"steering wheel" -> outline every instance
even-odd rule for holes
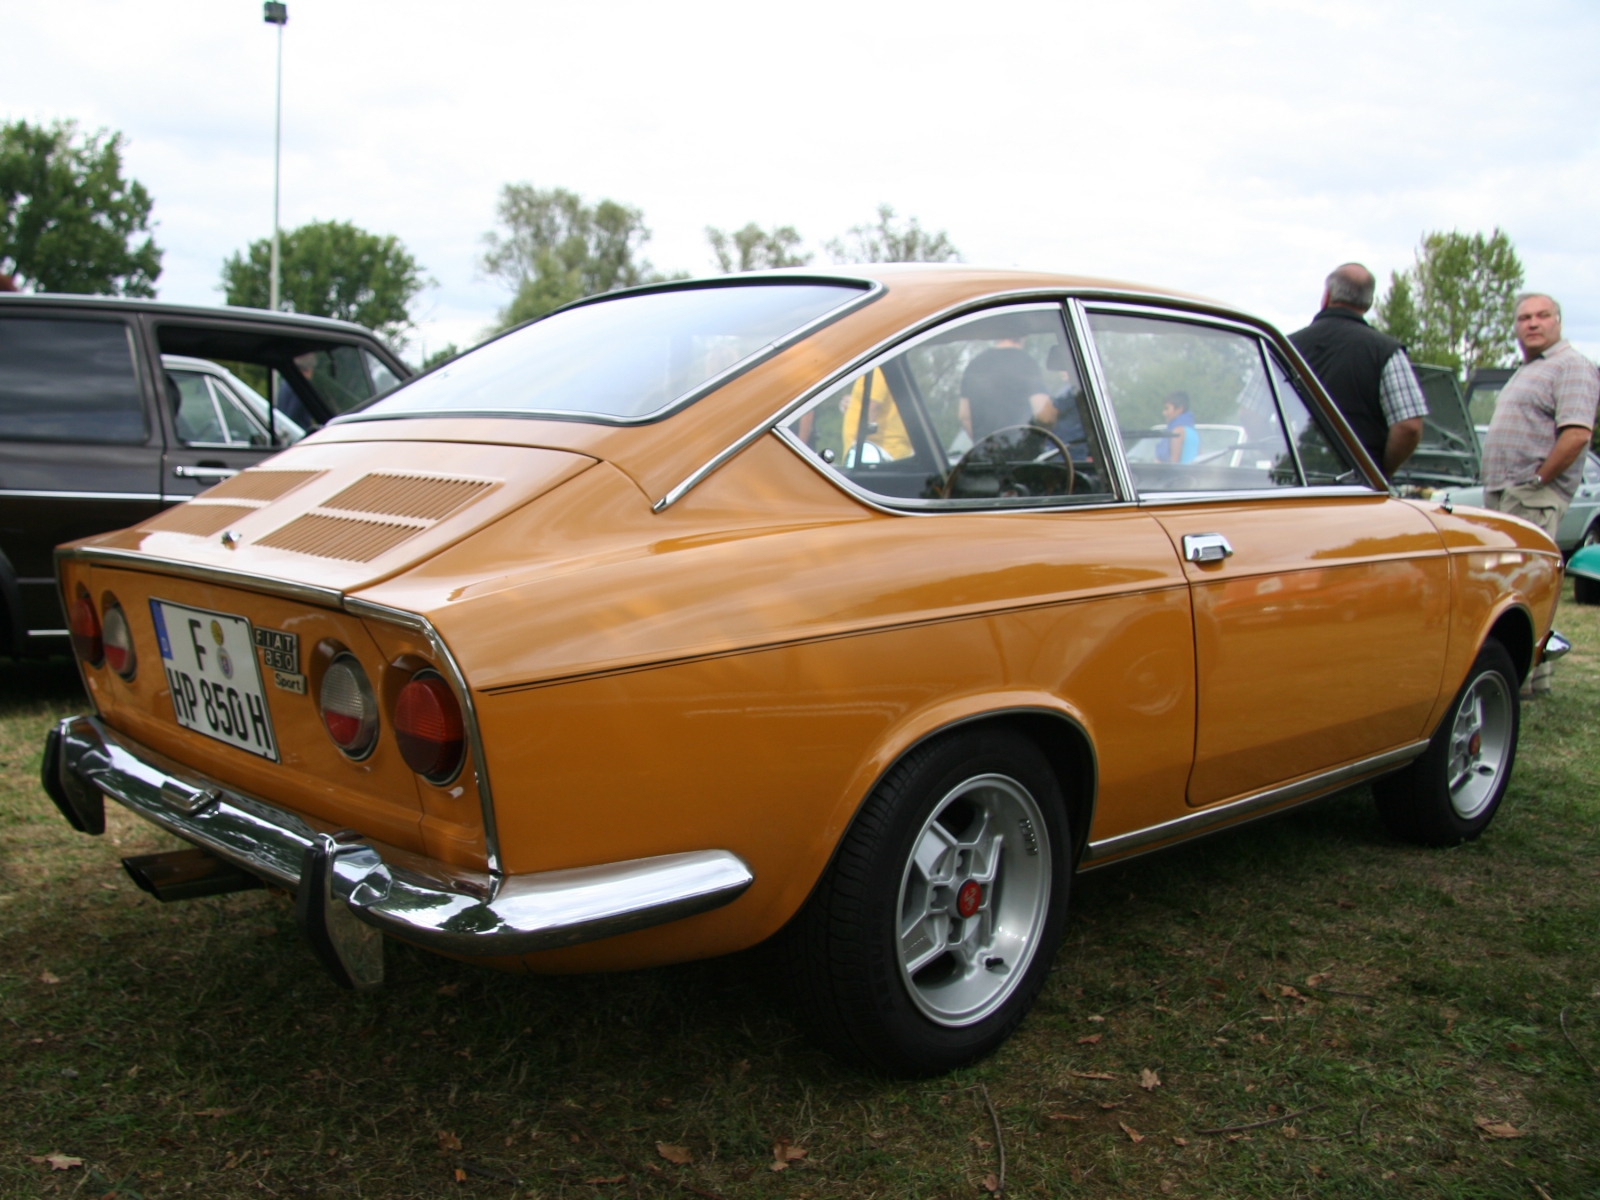
[[[1051,441],[1059,452],[1067,470],[1067,487],[1064,494],[1071,495],[1075,487],[1076,477],[1070,451],[1066,443],[1051,430],[1034,424],[1019,424],[994,430],[977,440],[962,456],[951,470],[945,481],[940,494],[940,499],[950,499],[954,490],[956,482],[975,454],[984,444],[1011,432],[1022,431],[1037,434]],[[1032,462],[1041,462],[1048,453],[1034,458]]]

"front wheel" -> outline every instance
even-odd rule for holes
[[[840,1056],[897,1075],[930,1075],[963,1066],[994,1051],[1020,1023],[1042,984],[1064,929],[1071,851],[1065,809],[1055,777],[1040,751],[1024,737],[1004,729],[952,734],[913,751],[885,777],[863,806],[823,880],[796,922],[790,974],[801,1015]]]
[[[1393,835],[1425,845],[1446,846],[1477,838],[1490,823],[1502,800],[1512,773],[1520,725],[1518,678],[1510,655],[1498,641],[1487,640],[1424,754],[1402,770],[1372,783],[1381,819]]]

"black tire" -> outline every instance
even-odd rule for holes
[[[1423,845],[1448,846],[1478,837],[1494,818],[1508,786],[1514,764],[1520,724],[1519,681],[1510,653],[1492,638],[1484,644],[1423,755],[1402,770],[1374,782],[1372,788],[1382,822],[1397,837]]]
[[[887,774],[863,805],[815,892],[791,926],[785,960],[791,999],[819,1039],[843,1059],[900,1077],[945,1073],[990,1054],[1012,1033],[1030,1008],[1049,970],[1063,933],[1071,873],[1071,842],[1061,790],[1045,758],[1031,741],[1006,729],[955,732],[913,750]],[[949,884],[929,881],[950,871]],[[902,921],[916,933],[901,936]]]
[[[1588,605],[1600,605],[1600,582],[1580,576],[1574,575],[1574,598],[1577,603]]]

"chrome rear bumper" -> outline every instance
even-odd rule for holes
[[[104,830],[102,792],[159,826],[265,880],[296,892],[303,923],[320,953],[319,934],[331,934],[336,945],[350,929],[347,913],[369,926],[430,949],[473,956],[515,955],[604,938],[711,910],[735,900],[754,880],[748,866],[730,851],[706,850],[525,875],[502,876],[459,868],[326,826],[318,829],[299,816],[212,780],[114,731],[92,716],[64,719],[50,734],[43,771],[45,786],[74,827],[93,834]],[[351,986],[372,986],[352,970]]]

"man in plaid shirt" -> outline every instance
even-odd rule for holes
[[[1486,507],[1517,516],[1541,527],[1553,540],[1562,517],[1582,480],[1582,455],[1590,443],[1600,392],[1600,378],[1594,365],[1562,338],[1560,305],[1550,296],[1535,293],[1518,296],[1514,311],[1515,335],[1525,359],[1501,391],[1485,441],[1482,474]],[[1532,694],[1550,691],[1552,663],[1541,663],[1528,681]]]

